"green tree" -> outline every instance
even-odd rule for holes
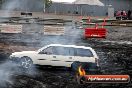
[[[3,1],[4,0],[0,0],[0,7],[2,7]]]
[[[2,4],[2,1],[4,0],[0,0],[0,4]]]
[[[43,0],[44,6],[44,11],[45,13],[45,9],[51,6],[52,2],[51,0]]]
[[[51,6],[52,2],[51,0],[45,0],[46,4],[45,2],[46,8],[47,8]]]

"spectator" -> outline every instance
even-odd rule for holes
[[[123,16],[123,9],[121,12],[121,16]]]
[[[131,12],[132,11],[128,10],[128,15],[127,16],[130,21],[131,18]]]

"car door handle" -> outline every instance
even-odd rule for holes
[[[53,56],[53,58],[56,58],[56,56]]]
[[[72,57],[69,57],[69,59],[72,59]]]

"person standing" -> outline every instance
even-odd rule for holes
[[[131,10],[128,10],[128,14],[127,14],[129,21],[131,18]]]

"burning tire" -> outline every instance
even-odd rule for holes
[[[20,66],[25,69],[30,69],[33,65],[33,61],[28,57],[22,57],[20,62]]]

